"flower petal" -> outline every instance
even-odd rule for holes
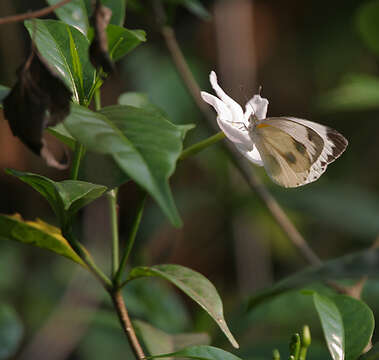
[[[262,120],[266,118],[267,110],[269,102],[266,98],[263,98],[259,95],[254,95],[247,103],[245,109],[245,120],[248,113],[249,113],[249,118],[252,112],[258,120]]]
[[[226,121],[219,117],[217,117],[218,124],[221,129],[225,134],[227,138],[237,145],[242,145],[246,149],[252,150],[254,148],[254,144],[247,130],[244,126],[243,123],[238,125],[234,125],[230,122]]]
[[[263,166],[264,165],[260,154],[255,146],[254,147],[252,150],[250,150],[241,144],[235,144],[237,148],[241,153],[244,156],[250,161],[259,166]]]
[[[216,72],[212,71],[209,76],[212,87],[216,93],[219,98],[226,104],[231,111],[233,116],[233,121],[239,122],[243,122],[244,120],[243,111],[240,105],[225,93],[219,85],[217,81],[217,77]]]
[[[203,91],[201,91],[201,98],[215,109],[217,113],[219,118],[223,119],[223,120],[232,122],[233,121],[232,114],[228,107],[219,98],[215,97],[215,96]]]

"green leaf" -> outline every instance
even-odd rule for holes
[[[169,265],[158,265],[150,267],[135,267],[129,274],[128,281],[142,277],[151,277],[153,276],[160,277],[172,283],[180,289],[202,307],[216,322],[234,347],[239,348],[238,344],[234,338],[226,324],[223,313],[223,306],[219,295],[213,284],[206,278],[202,275],[188,268],[177,265],[167,264]]]
[[[20,320],[14,309],[9,306],[5,304],[0,304],[0,359],[3,360],[8,359],[14,355],[18,348],[21,342],[23,334],[23,325]]]
[[[112,10],[112,18],[111,16],[110,24],[118,25],[119,26],[123,26],[126,12],[126,0],[102,0],[102,4]]]
[[[374,52],[379,56],[379,0],[367,2],[360,7],[357,13],[357,26],[360,34],[366,45]]]
[[[159,112],[161,115],[166,117],[167,115],[163,110],[154,104],[149,101],[147,94],[143,93],[135,92],[128,92],[121,94],[118,100],[119,105],[124,105],[131,106],[144,109],[147,110]]]
[[[108,41],[108,51],[112,60],[117,61],[131,51],[142,42],[146,42],[146,35],[145,31],[141,30],[129,30],[125,28],[118,26],[109,24],[106,30]]]
[[[344,326],[342,317],[335,303],[329,298],[316,293],[313,293],[313,299],[314,303],[319,316],[328,348],[333,360],[345,360],[345,355]]]
[[[379,343],[375,343],[372,348],[366,353],[359,357],[359,360],[379,360]]]
[[[39,51],[44,58],[69,87],[73,91],[75,103],[87,104],[92,96],[91,92],[95,81],[95,70],[91,64],[88,56],[89,42],[85,35],[75,28],[60,21],[56,20],[47,20],[33,19],[33,21],[24,21],[31,37],[35,40]]]
[[[341,315],[344,327],[345,341],[345,356],[346,360],[356,360],[366,347],[370,341],[374,330],[374,316],[370,308],[363,302],[346,295],[339,295],[332,298]]]
[[[318,106],[322,109],[328,111],[358,111],[376,109],[379,107],[379,78],[377,77],[365,74],[353,74],[346,76],[340,86],[324,94],[318,101]]]
[[[5,86],[1,85],[0,86],[0,108],[2,108],[2,102],[3,100],[8,94],[11,90],[11,89]]]
[[[230,353],[218,348],[204,345],[194,346],[190,347],[177,351],[173,353],[165,354],[151,356],[148,358],[165,358],[169,357],[182,358],[187,358],[201,360],[241,360],[240,358]]]
[[[56,9],[55,12],[58,18],[66,23],[75,27],[79,30],[86,36],[89,28],[88,14],[87,11],[86,6],[83,0],[71,0],[70,2]],[[55,5],[62,0],[46,0],[50,5]]]
[[[210,341],[209,336],[205,333],[192,333],[178,334],[172,335],[165,332],[156,328],[145,322],[138,320],[132,322],[140,335],[146,347],[151,355],[158,354],[171,353],[185,347],[196,345],[208,345]]]
[[[62,228],[66,227],[72,220],[72,218],[78,210],[99,197],[108,189],[104,186],[98,185],[81,181],[71,180],[65,180],[60,182],[56,182],[40,175],[13,170],[7,169],[7,173],[15,176],[31,186],[46,198],[59,220]]]
[[[71,114],[63,121],[67,130],[87,148],[92,151],[111,155],[120,168],[151,195],[158,203],[173,224],[179,226],[181,222],[174,203],[168,182],[169,177],[173,174],[177,160],[182,150],[182,141],[187,129],[173,125],[166,118],[155,112],[128,106],[120,106],[104,107],[98,114],[83,107],[75,105],[71,108]]]
[[[0,215],[0,240],[11,240],[36,246],[48,250],[65,257],[83,266],[86,266],[70,246],[65,238],[63,238],[59,229],[38,219],[35,221],[23,221],[19,215],[15,215],[11,216],[7,215]]]
[[[379,258],[379,249],[370,249],[364,251],[351,254],[329,261],[325,262],[319,266],[309,267],[279,282],[273,286],[256,294],[249,299],[248,308],[251,310],[263,302],[273,298],[284,293],[303,286],[310,283],[315,282],[324,281],[332,279],[351,278],[357,277],[365,275],[372,276],[378,276]]]
[[[56,125],[56,126],[48,128],[47,131],[54,135],[57,138],[65,144],[72,150],[74,150],[76,141],[67,130],[62,122]]]

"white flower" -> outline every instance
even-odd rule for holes
[[[248,131],[249,123],[249,119],[252,115],[258,120],[262,120],[266,118],[268,104],[268,100],[258,95],[256,95],[248,101],[245,107],[245,112],[243,112],[241,106],[224,92],[218,84],[216,74],[213,70],[210,74],[210,82],[218,97],[215,96],[203,91],[201,93],[203,100],[212,106],[217,112],[217,123],[228,139],[232,141],[240,152],[248,159],[252,162],[260,166],[263,166],[263,162],[259,153]]]

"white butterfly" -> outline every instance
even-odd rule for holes
[[[203,100],[214,107],[218,114],[217,119],[218,124],[228,139],[232,141],[240,152],[252,162],[260,166],[264,166],[268,174],[275,183],[285,187],[297,187],[315,181],[325,172],[327,165],[340,156],[347,147],[348,141],[339,133],[335,130],[326,126],[306,120],[290,117],[278,117],[266,118],[268,100],[256,94],[247,102],[244,113],[239,104],[227,95],[218,84],[216,75],[213,70],[210,74],[210,82],[218,97],[212,95],[206,92],[200,92]]]

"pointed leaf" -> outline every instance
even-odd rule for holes
[[[343,320],[345,339],[345,354],[346,360],[356,360],[366,347],[370,341],[374,330],[374,317],[370,308],[363,302],[346,295],[338,295],[332,299],[338,308]]]
[[[8,95],[11,90],[11,89],[5,86],[1,85],[0,86],[0,108],[2,108],[2,102],[4,98]]]
[[[108,189],[104,186],[98,185],[81,181],[67,180],[56,182],[40,175],[7,169],[8,173],[17,177],[31,186],[47,199],[58,218],[62,227],[64,227],[70,222],[72,217],[78,210],[99,197]]]
[[[179,226],[181,222],[174,203],[168,183],[168,179],[174,171],[177,160],[182,150],[182,140],[187,129],[173,125],[165,118],[158,113],[128,106],[115,106],[103,108],[99,114],[82,107],[75,105],[71,108],[71,113],[64,122],[66,129],[87,148],[92,151],[111,155],[121,169],[136,182],[153,196],[173,224]]]
[[[23,221],[20,215],[9,216],[7,215],[0,215],[0,240],[11,240],[32,245],[55,252],[57,254],[65,257],[81,265],[86,266],[70,246],[65,238],[63,238],[59,229],[38,219],[35,221]]]
[[[21,342],[23,333],[23,325],[20,320],[13,308],[7,305],[2,303],[0,306],[0,359],[8,359],[14,355],[18,348]]]
[[[55,12],[58,18],[68,24],[73,26],[79,30],[86,36],[89,28],[88,13],[85,4],[83,0],[71,0],[70,2],[56,9]],[[55,5],[62,0],[46,0],[50,5]]]
[[[130,272],[128,280],[132,280],[136,278],[149,276],[150,277],[155,276],[160,277],[170,282],[176,286],[201,306],[216,322],[234,347],[238,348],[239,346],[226,324],[223,313],[223,307],[221,299],[214,285],[206,278],[202,275],[188,268],[177,265],[167,264],[169,265],[158,265],[150,267],[136,267]]]
[[[379,360],[379,343],[375,343],[372,348],[366,353],[359,357],[359,360]]]
[[[319,316],[328,348],[333,360],[345,360],[345,355],[344,326],[342,317],[335,303],[329,298],[316,293],[314,293],[313,298],[314,303]]]
[[[62,79],[73,92],[76,103],[88,103],[91,96],[91,93],[95,79],[95,71],[90,62],[88,57],[89,41],[79,30],[58,20],[47,20],[33,19],[33,21],[25,21],[25,25],[29,32],[30,36],[34,39],[39,51],[44,58],[62,77]]]
[[[332,279],[351,278],[357,277],[365,275],[372,276],[378,276],[379,258],[379,249],[371,249],[351,254],[329,261],[325,262],[319,266],[309,267],[279,282],[273,286],[251,297],[248,304],[249,311],[266,300],[271,299],[281,294],[303,286],[310,283],[315,282],[324,281]]]
[[[177,351],[173,353],[167,354],[155,355],[147,358],[165,358],[169,357],[194,359],[201,360],[241,360],[240,358],[230,353],[218,348],[204,345],[194,346],[190,347]]]
[[[209,336],[204,333],[198,333],[176,334],[172,335],[165,332],[152,326],[144,321],[137,320],[133,322],[136,329],[139,333],[144,343],[150,354],[158,354],[171,353],[182,348],[195,345],[205,345],[209,344]]]
[[[118,61],[124,56],[131,51],[141,43],[146,41],[146,33],[142,30],[129,30],[125,28],[118,26],[109,24],[106,30],[108,41],[108,49],[110,56],[114,61]]]

